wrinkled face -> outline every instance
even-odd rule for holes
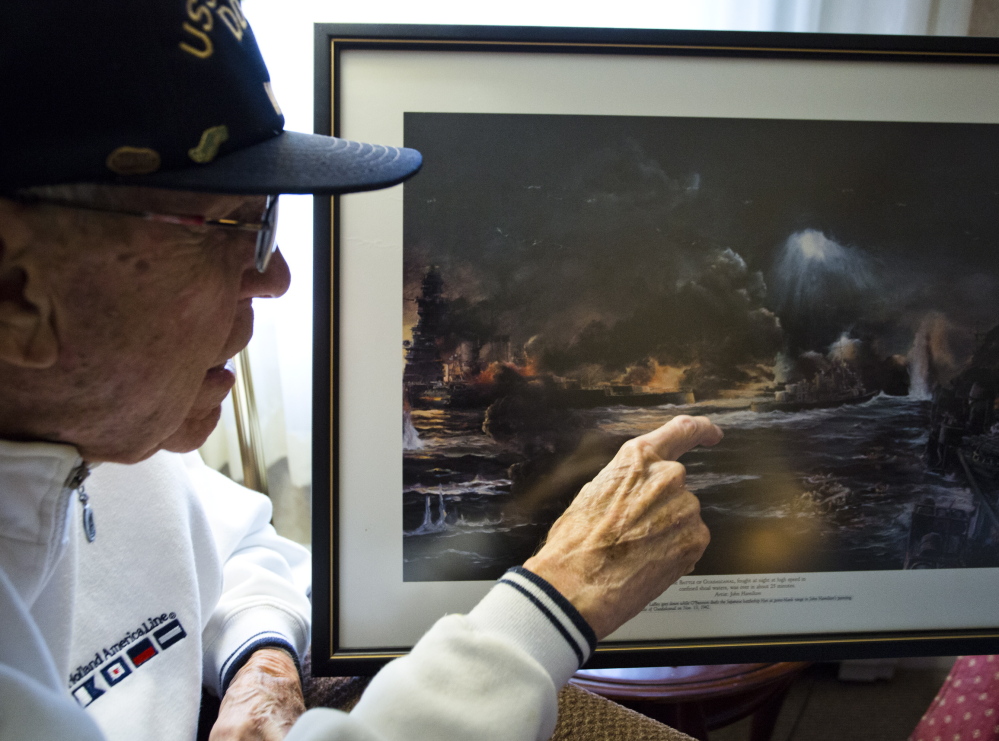
[[[283,295],[290,282],[288,267],[278,252],[264,274],[258,272],[254,263],[256,232],[149,222],[136,217],[41,205],[62,245],[52,291],[57,300],[53,318],[59,342],[59,358],[50,376],[63,385],[65,418],[54,435],[77,446],[88,460],[138,461],[161,449],[187,452],[201,445],[218,422],[221,402],[234,384],[234,373],[224,365],[250,341],[253,327],[252,298]],[[264,197],[211,195],[130,188],[122,195],[119,189],[117,206],[132,210],[223,218],[258,223],[263,211]]]

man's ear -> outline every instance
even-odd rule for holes
[[[59,354],[58,338],[53,323],[53,304],[44,277],[45,273],[28,244],[29,230],[20,215],[16,204],[0,199],[0,362],[18,367],[42,369],[54,366]]]

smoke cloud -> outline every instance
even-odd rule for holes
[[[673,284],[668,284],[629,315],[615,322],[591,321],[567,345],[550,347],[543,357],[543,367],[557,374],[569,375],[584,365],[597,365],[650,385],[664,367],[689,369],[684,381],[702,391],[725,384],[748,382],[751,377],[742,366],[754,363],[771,363],[783,340],[780,322],[774,313],[765,307],[766,286],[761,272],[749,270],[743,258],[729,248],[715,252],[704,260],[699,275]],[[672,377],[660,378],[665,386],[676,379],[675,369]]]
[[[973,334],[995,326],[999,312],[999,285],[993,252],[999,173],[996,127],[950,124],[587,116],[428,114],[406,114],[406,142],[425,153],[424,172],[405,186],[405,297],[414,299],[426,268],[438,264],[453,303],[452,342],[486,345],[493,336],[503,336],[523,366],[588,382],[613,381],[666,388],[679,386],[707,392],[751,383],[765,369],[769,384],[802,374],[805,352],[858,365],[873,388],[907,389],[907,367],[922,378],[918,356],[942,378],[967,362],[974,349]],[[924,318],[936,312],[953,326],[946,332],[920,329]],[[415,303],[409,301],[405,323],[415,323]]]

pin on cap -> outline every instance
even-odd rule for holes
[[[415,150],[354,142],[331,137],[287,131],[262,58],[238,0],[90,0],[86,2],[58,0],[54,3],[34,2],[9,3],[0,34],[0,191],[70,182],[100,182],[239,194],[313,193],[330,194],[377,189],[400,183],[420,169],[421,157]]]

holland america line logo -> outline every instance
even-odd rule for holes
[[[81,665],[70,677],[70,685],[78,684],[70,691],[82,707],[87,707],[114,686],[126,680],[130,675],[156,656],[187,636],[175,612],[147,619],[136,630],[128,632],[121,641],[94,653],[94,659],[85,665]]]

